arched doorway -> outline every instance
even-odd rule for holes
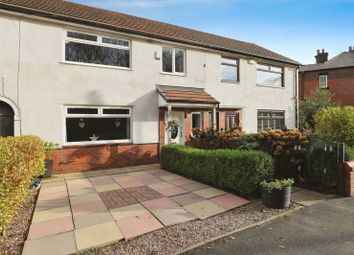
[[[0,101],[0,137],[9,136],[14,136],[14,115],[15,115],[14,111],[10,105],[2,101]]]

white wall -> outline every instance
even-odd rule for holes
[[[0,35],[7,35],[0,38],[0,78],[3,77],[5,82],[5,96],[11,98],[15,103],[19,103],[22,119],[22,134],[33,134],[38,135],[45,139],[62,144],[64,139],[64,129],[63,104],[88,105],[133,106],[133,143],[158,143],[158,99],[155,84],[202,87],[220,101],[222,106],[244,107],[244,127],[249,133],[257,130],[257,108],[286,110],[286,126],[291,127],[295,126],[294,93],[294,69],[287,67],[285,73],[285,88],[256,87],[256,64],[251,64],[245,59],[240,59],[240,82],[236,84],[221,83],[220,68],[221,54],[197,49],[187,48],[187,71],[185,77],[161,74],[161,61],[154,58],[155,51],[161,51],[161,43],[143,39],[132,39],[132,69],[128,70],[78,65],[63,63],[64,53],[64,44],[63,40],[64,28],[79,29],[58,24],[23,18],[20,22],[17,18],[0,13]],[[87,30],[93,33],[106,34],[92,30]],[[17,78],[19,86],[19,96],[17,92]],[[19,42],[19,33],[21,38]],[[113,34],[107,35],[118,36]]]

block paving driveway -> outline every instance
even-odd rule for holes
[[[23,251],[23,255],[46,254],[70,254],[79,251],[108,244],[122,240],[127,240],[164,227],[197,219],[202,219],[219,214],[231,209],[247,204],[249,201],[239,197],[161,169],[159,165],[145,166],[95,171],[84,173],[69,174],[45,180],[41,188],[27,239]]]

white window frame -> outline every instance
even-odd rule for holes
[[[122,38],[118,38],[113,36],[105,35],[101,35],[95,34],[88,32],[77,31],[77,30],[66,29],[64,30],[63,51],[63,58],[62,63],[66,63],[70,64],[100,67],[118,69],[131,70],[132,68],[132,44],[131,40],[126,39]],[[65,46],[67,42],[74,42],[103,47],[110,48],[114,48],[118,49],[129,50],[129,67],[117,66],[112,65],[108,65],[89,63],[84,62],[68,61],[66,59],[66,53]],[[97,42],[93,41],[68,37],[67,34],[69,32],[85,34],[98,37],[97,38]],[[128,42],[128,46],[117,45],[113,44],[105,43],[102,42],[102,38],[110,38],[124,41]]]
[[[162,74],[173,75],[185,76],[186,74],[186,60],[187,56],[186,51],[185,49],[168,46],[162,46],[161,49],[161,72]],[[165,48],[172,49],[172,72],[169,72],[163,71],[163,49]],[[184,72],[176,72],[175,69],[175,54],[176,50],[183,51],[184,53],[184,63],[183,61],[184,68]]]
[[[326,74],[322,74],[320,75],[319,76],[319,88],[323,89],[328,88],[328,75]]]
[[[200,127],[198,128],[202,129],[203,127],[203,119],[202,112],[192,112],[191,115],[191,123],[192,129],[194,128],[193,125],[193,115],[200,115]]]
[[[261,86],[275,88],[285,88],[285,84],[284,71],[285,71],[284,67],[271,64],[259,62],[259,63],[256,64],[259,65],[268,66],[268,70],[258,68],[258,65],[256,68],[256,80],[259,80],[258,79],[258,71],[265,72],[280,74],[281,74],[281,86],[276,86],[268,84],[260,83],[256,82],[257,86]],[[272,71],[271,69],[272,67],[276,68],[280,68],[282,71],[280,72],[276,71]]]
[[[133,139],[133,120],[132,107],[126,107],[100,106],[68,105],[64,105],[64,116],[63,120],[64,126],[64,139],[63,144],[64,146],[81,145],[86,145],[107,144],[130,143],[132,143]],[[89,118],[130,118],[130,139],[110,140],[89,141],[77,142],[67,142],[66,122],[66,118]],[[98,114],[68,114],[68,108],[69,109],[75,108],[98,109]],[[120,109],[129,110],[129,114],[103,114],[103,109]]]

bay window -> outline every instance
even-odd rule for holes
[[[78,144],[82,143],[87,144],[117,142],[129,142],[131,139],[131,108],[121,107],[87,107],[67,106],[65,109],[65,135],[66,139],[65,142],[69,144]]]
[[[258,110],[257,125],[258,132],[259,131],[267,128],[276,129],[283,129],[285,126],[285,111],[279,110]]]
[[[65,61],[108,66],[130,68],[130,41],[116,38],[112,38],[107,36],[102,36],[85,33],[70,31],[66,31],[65,42]]]

